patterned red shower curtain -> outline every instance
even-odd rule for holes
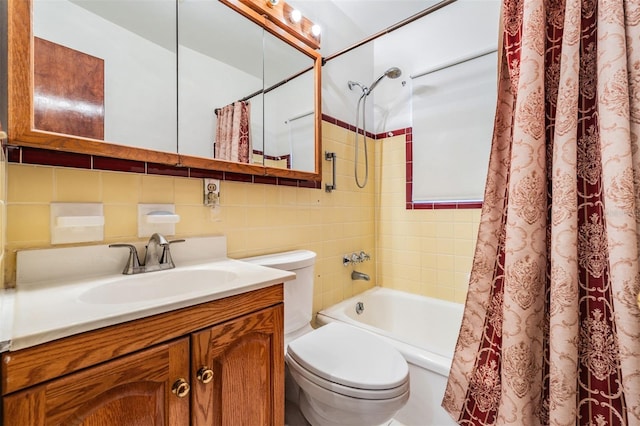
[[[494,137],[478,239],[463,321],[442,406],[462,425],[572,425],[603,426],[640,424],[640,311],[637,304],[640,281],[638,260],[640,215],[640,1],[615,0],[504,0],[501,69]]]
[[[251,150],[250,135],[250,106],[249,102],[239,101],[217,110],[216,141],[215,158],[225,160],[237,162],[248,163],[250,159]]]

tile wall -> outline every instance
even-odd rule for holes
[[[316,311],[375,285],[377,281],[351,281],[350,276],[351,269],[342,266],[342,254],[363,250],[374,253],[373,184],[363,191],[356,188],[352,178],[353,165],[352,133],[340,126],[323,123],[323,149],[337,153],[337,190],[331,193],[318,189],[227,181],[221,182],[221,210],[215,211],[202,205],[203,180],[184,177],[25,164],[10,162],[8,166],[7,219],[8,223],[5,271],[6,286],[15,286],[15,252],[22,249],[50,247],[49,206],[51,202],[103,202],[105,217],[105,244],[120,241],[137,241],[137,203],[174,203],[181,220],[176,226],[176,237],[222,234],[228,235],[228,256],[235,258],[293,249],[309,249],[318,253],[316,272],[314,306]],[[360,265],[359,270],[375,277],[374,261]],[[323,182],[331,182],[331,165],[327,161],[323,166]]]
[[[354,161],[354,130],[344,123],[323,121],[323,150],[336,153],[336,190],[328,193],[321,189],[225,180],[221,185],[221,209],[216,211],[201,205],[203,180],[197,178],[76,168],[10,162],[7,167],[6,246],[4,259],[5,287],[15,286],[15,252],[22,249],[50,247],[49,206],[51,202],[103,202],[105,215],[105,243],[137,240],[137,203],[174,203],[182,221],[176,225],[176,237],[221,234],[227,235],[229,256],[235,258],[300,248],[309,249],[318,253],[315,284],[314,311],[319,310],[375,285],[379,285],[458,302],[464,301],[480,214],[480,209],[411,210],[406,208],[406,158],[404,134],[370,139],[370,164],[370,184],[363,190],[357,188],[353,177]],[[342,267],[342,255],[363,249],[372,255],[372,261],[358,265],[356,269],[372,276],[371,282],[350,280],[351,267]],[[323,162],[323,186],[333,181],[331,163]],[[362,151],[358,161],[365,162]]]

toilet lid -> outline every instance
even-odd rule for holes
[[[406,361],[396,349],[379,338],[367,332],[348,325],[336,322],[332,322],[296,339],[289,344],[287,354],[292,358],[302,367],[323,379],[342,385],[359,389],[376,390],[395,388],[408,381],[408,367]]]

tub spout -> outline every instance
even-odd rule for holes
[[[369,275],[367,274],[356,271],[352,271],[351,278],[353,280],[364,280],[369,281],[370,279]]]

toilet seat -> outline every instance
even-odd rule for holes
[[[383,400],[396,398],[406,393],[409,389],[409,375],[407,363],[396,349],[374,336],[348,325],[334,322],[317,329],[294,340],[288,346],[286,358],[291,369],[309,381],[329,391],[354,398],[370,400]]]
[[[385,389],[372,390],[346,386],[339,383],[326,380],[312,373],[307,370],[294,360],[291,356],[287,355],[286,357],[288,365],[294,375],[314,385],[331,392],[353,398],[364,400],[387,400],[400,397],[406,393],[409,389],[409,380],[396,387]]]

